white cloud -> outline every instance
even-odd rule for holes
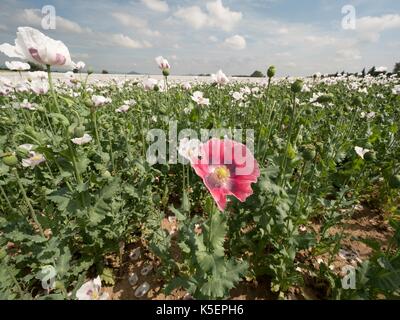
[[[221,0],[218,0],[214,2],[209,2],[205,5],[210,15],[212,21],[213,20],[215,25],[220,25],[223,30],[228,31],[232,29],[236,23],[238,23],[242,18],[242,12],[237,12],[231,11],[229,7],[224,7]]]
[[[56,18],[56,29],[61,31],[73,33],[77,33],[90,32],[90,29],[81,27],[78,23],[72,21],[62,17],[58,16]],[[22,22],[34,26],[41,26],[42,17],[40,9],[24,9],[22,13],[19,14],[18,19]]]
[[[382,32],[387,30],[400,28],[400,15],[396,14],[386,14],[388,15],[376,16],[369,16],[363,17],[358,19],[356,23],[356,31],[361,35],[362,40],[366,40],[372,42],[378,41]]]
[[[218,38],[215,36],[211,35],[208,39],[210,40],[208,41],[214,42],[218,42]]]
[[[166,1],[156,0],[142,0],[140,1],[150,9],[154,11],[163,12],[167,12],[169,11],[169,7],[167,2]]]
[[[136,28],[146,28],[147,26],[147,21],[143,19],[136,17],[135,16],[120,12],[114,12],[111,14],[118,22],[127,27]]]
[[[160,32],[158,31],[151,30],[148,26],[148,22],[147,21],[143,19],[126,13],[120,12],[113,12],[111,15],[122,25],[127,27],[136,29],[140,32],[148,36],[152,37],[156,37],[161,36]]]
[[[239,35],[234,35],[234,36],[227,38],[224,42],[224,46],[234,50],[242,50],[246,48],[246,42],[245,38]]]
[[[359,50],[357,49],[351,48],[353,49],[340,49],[336,51],[337,59],[335,59],[341,61],[344,60],[358,60],[362,59],[362,57]]]
[[[190,6],[192,7],[181,8],[174,14],[176,18],[177,17],[181,19],[191,26],[196,29],[199,29],[207,25],[208,21],[208,16],[202,11],[200,7],[196,6]]]
[[[151,44],[146,41],[141,42],[133,39],[128,36],[121,34],[113,34],[108,37],[109,41],[109,44],[116,45],[122,47],[138,49],[141,48],[147,48],[151,47]]]
[[[225,31],[229,31],[233,29],[236,24],[242,19],[242,13],[240,12],[231,11],[229,7],[224,7],[221,0],[217,0],[214,2],[210,2],[206,3],[206,8],[207,12],[205,12],[198,6],[192,6],[188,7],[180,8],[175,12],[174,16],[182,20],[189,25],[196,29],[200,29],[204,27],[215,27],[220,28]]]

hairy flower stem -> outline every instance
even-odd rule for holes
[[[12,212],[13,210],[13,208],[9,199],[2,186],[0,184],[0,191],[3,196],[5,199],[7,203],[7,204],[11,210]]]
[[[296,104],[296,96],[297,95],[293,94],[293,108],[290,121],[289,124],[289,129],[285,148],[284,153],[285,151],[284,156],[281,167],[280,182],[280,186],[282,187],[284,183],[285,179],[285,176],[287,165],[288,151],[289,145],[291,142],[291,137],[294,124]]]
[[[99,147],[100,147],[100,142],[98,130],[97,123],[97,119],[96,110],[93,108],[92,107],[91,113],[91,117],[92,123],[94,130],[96,142]]]
[[[294,200],[291,207],[289,211],[289,217],[297,202],[298,197],[300,189],[302,183],[307,162],[305,160],[304,163],[302,167],[300,176],[298,184],[296,188],[296,191]]]
[[[43,228],[38,220],[35,212],[33,208],[29,198],[28,198],[25,190],[18,174],[18,173],[17,169],[14,169],[14,174],[17,180],[18,185],[22,193],[24,200],[28,206],[29,210],[30,210],[31,216],[39,230],[40,233],[43,238],[46,238],[44,234]]]
[[[58,113],[61,113],[58,103],[57,97],[55,93],[52,80],[51,69],[50,65],[47,65],[48,80],[51,93],[52,96]]]
[[[20,297],[22,300],[24,296],[24,292],[21,287],[14,275],[12,271],[6,263],[4,263],[6,268],[7,272],[11,278],[16,287],[18,292],[19,292]]]

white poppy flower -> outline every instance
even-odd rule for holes
[[[166,70],[170,69],[170,66],[168,60],[162,57],[163,56],[159,56],[155,58],[156,62],[157,63],[159,68],[162,70]]]
[[[42,154],[37,153],[33,151],[30,151],[30,157],[22,160],[22,166],[25,167],[29,167],[33,168],[38,165],[47,160],[45,158]]]
[[[129,110],[130,106],[128,105],[122,105],[122,106],[114,110],[118,113],[125,113]]]
[[[243,93],[238,92],[234,92],[232,95],[232,96],[236,101],[240,101],[244,99]]]
[[[132,99],[128,100],[126,100],[124,101],[124,105],[132,106],[136,105],[137,101],[136,103],[136,100]]]
[[[182,88],[185,90],[191,90],[192,87],[190,83],[188,82],[186,82],[182,84]]]
[[[30,69],[30,65],[26,63],[18,61],[10,61],[12,62],[6,61],[5,63],[6,67],[10,70],[19,71],[29,70]]]
[[[93,95],[92,97],[92,101],[96,107],[102,106],[108,103],[110,103],[113,101],[109,98],[105,98],[107,97],[97,95]]]
[[[194,101],[199,105],[209,105],[209,99],[203,97],[203,92],[197,91],[193,93],[192,97],[191,97],[193,101]]]
[[[82,61],[80,61],[76,63],[74,67],[74,69],[79,70],[83,70],[85,67],[86,66],[84,62]]]
[[[354,149],[357,155],[363,159],[364,159],[365,154],[366,154],[372,150],[370,150],[361,148],[361,147],[356,146]]]
[[[143,87],[146,91],[151,90],[155,89],[154,88],[158,83],[157,79],[149,78],[147,79],[142,82]]]
[[[400,95],[400,85],[397,85],[392,89],[392,93],[395,95]]]
[[[37,80],[33,80],[30,84],[30,88],[34,93],[39,94],[46,94],[49,90],[49,85],[47,81]]]
[[[77,290],[76,294],[76,298],[79,300],[106,300],[110,299],[108,293],[101,293],[101,281],[100,276],[97,276],[96,278],[89,281],[85,283]]]
[[[0,45],[0,51],[9,57],[22,59],[31,62],[46,65],[54,65],[59,66],[72,67],[74,64],[71,59],[69,51],[63,42],[54,40],[46,36],[36,29],[29,27],[19,27],[17,33],[17,38],[15,41],[15,47],[7,43]]]
[[[212,74],[212,78],[213,82],[218,84],[219,85],[224,85],[228,83],[229,81],[229,80],[226,75],[221,71],[223,70],[219,70],[216,74]]]
[[[78,138],[74,138],[70,140],[75,144],[80,145],[86,144],[92,141],[92,137],[90,135],[85,133],[83,136],[84,137]]]

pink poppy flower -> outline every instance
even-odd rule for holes
[[[235,141],[227,139],[222,140],[214,138],[202,145],[201,154],[201,159],[192,159],[192,166],[198,176],[202,178],[205,185],[210,192],[220,210],[224,212],[226,205],[226,196],[231,195],[235,197],[243,203],[253,192],[251,184],[257,182],[260,173],[258,164],[250,150],[244,145]]]

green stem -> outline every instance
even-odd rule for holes
[[[96,142],[100,148],[100,142],[98,130],[97,123],[97,117],[96,112],[93,108],[91,111],[92,123],[94,127]]]
[[[57,97],[55,93],[52,80],[51,69],[50,65],[47,65],[48,80],[51,93],[56,107],[58,113],[61,113],[60,110],[58,103]]]
[[[3,196],[6,200],[8,206],[10,207],[11,211],[13,211],[13,208],[9,199],[2,186],[0,184],[0,190]]]
[[[13,169],[14,173],[17,180],[18,185],[22,193],[24,199],[30,211],[32,218],[39,229],[39,231],[42,237],[45,238],[44,232],[42,227],[40,223],[37,218],[36,214],[33,208],[29,198],[28,198],[25,190],[18,174],[18,173],[17,169]]]

